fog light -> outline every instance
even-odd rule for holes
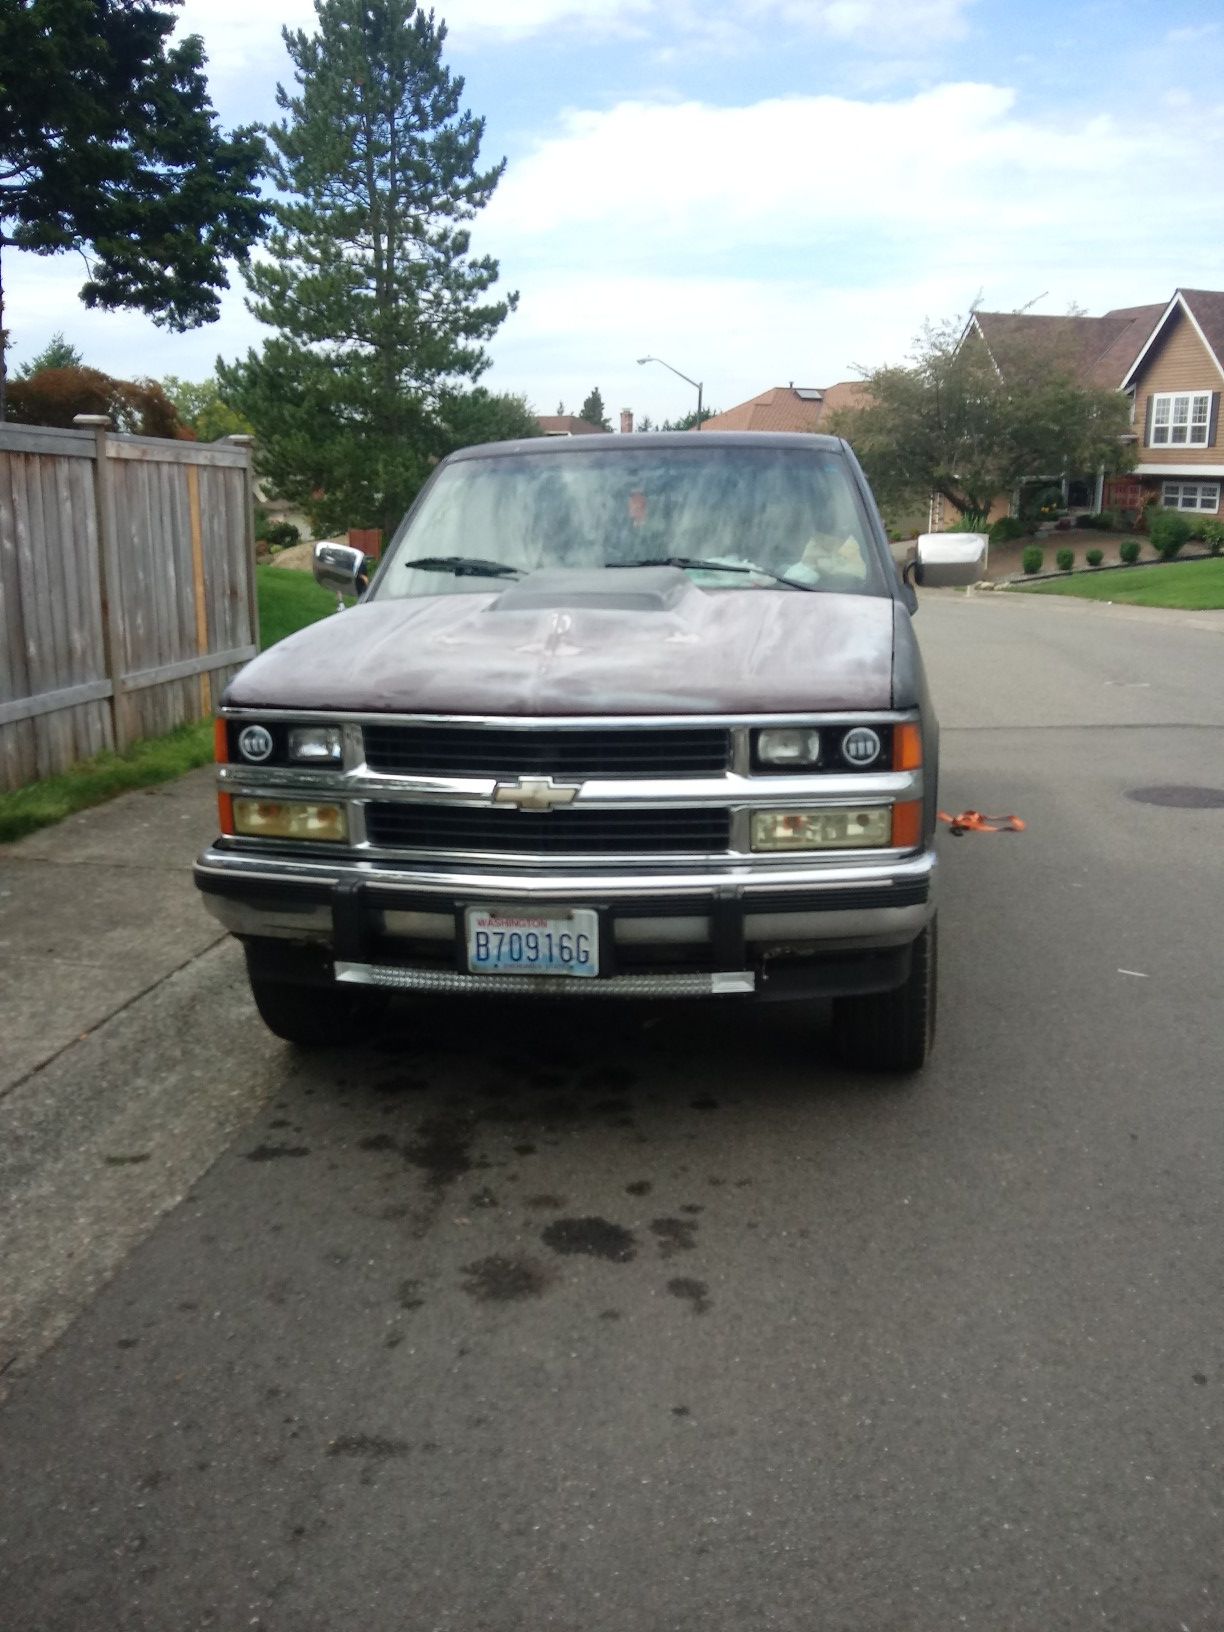
[[[803,728],[772,728],[761,730],[757,736],[757,756],[761,763],[779,766],[797,765],[806,766],[816,765],[820,758],[820,734],[818,730]]]
[[[279,838],[331,842],[345,842],[347,838],[346,810],[342,805],[299,801],[273,801],[236,796],[233,801],[233,830],[238,835],[265,838]]]
[[[328,726],[311,726],[290,729],[288,736],[288,751],[290,760],[302,763],[340,763],[344,755],[341,728]]]
[[[751,848],[755,851],[773,851],[866,848],[888,846],[891,836],[891,807],[880,806],[860,809],[782,809],[753,812],[751,826]]]
[[[841,752],[846,763],[859,768],[866,768],[874,764],[880,757],[882,750],[882,741],[878,732],[869,727],[860,726],[848,730],[842,738]]]
[[[247,762],[260,763],[267,761],[274,753],[275,743],[270,731],[262,725],[256,724],[242,728],[238,737],[239,752]]]

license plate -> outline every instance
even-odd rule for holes
[[[554,914],[468,908],[466,912],[466,940],[469,972],[476,974],[507,974],[593,977],[598,975],[598,913],[592,909],[567,909]]]

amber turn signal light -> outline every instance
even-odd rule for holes
[[[228,763],[228,744],[227,723],[222,717],[216,717],[214,724],[214,758],[216,763],[221,764]]]
[[[893,848],[915,849],[922,843],[923,829],[923,801],[908,801],[895,804],[893,808],[893,817],[891,843]]]
[[[915,722],[905,722],[894,727],[893,742],[893,770],[908,771],[921,768],[923,760],[921,726]]]

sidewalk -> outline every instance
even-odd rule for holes
[[[168,784],[130,793],[0,849],[0,962],[5,970],[0,986],[0,1096],[223,937],[225,932],[204,912],[191,879],[191,863],[217,832],[212,767],[205,767]]]

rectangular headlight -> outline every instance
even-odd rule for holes
[[[310,802],[298,800],[275,801],[236,796],[233,801],[233,830],[237,835],[266,838],[280,838],[343,843],[347,840],[347,824],[345,807],[339,804]]]
[[[343,758],[343,742],[341,728],[332,726],[308,726],[291,728],[288,734],[288,753],[291,761],[305,763],[340,764]]]
[[[820,732],[814,728],[798,727],[760,729],[756,737],[756,757],[764,765],[783,767],[796,766],[803,767],[819,764],[821,748]]]
[[[818,809],[780,809],[753,812],[751,823],[751,847],[753,851],[779,851],[866,848],[888,846],[891,838],[891,806],[864,808]]]

